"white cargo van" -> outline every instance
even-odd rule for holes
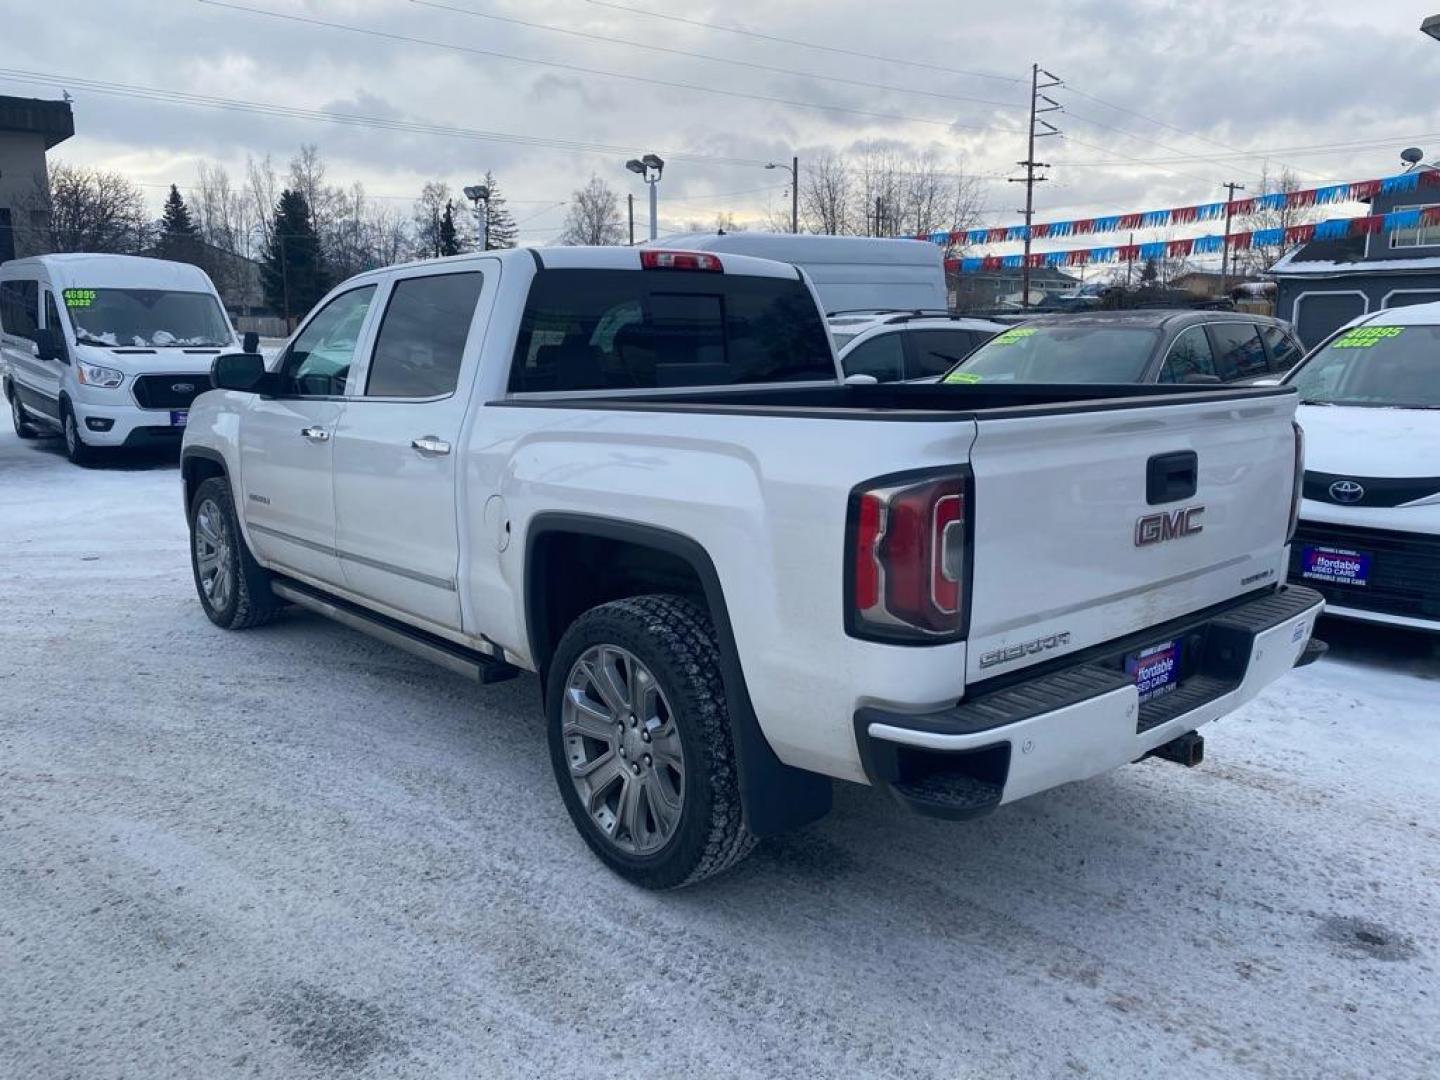
[[[728,233],[691,233],[664,237],[644,246],[706,251],[760,257],[793,264],[802,268],[816,287],[826,316],[841,312],[947,311],[948,303],[942,248],[935,244],[920,240],[747,232]]]
[[[18,436],[31,439],[49,430],[63,434],[68,456],[78,464],[93,459],[106,448],[179,444],[193,398],[210,387],[209,370],[215,357],[240,345],[212,283],[203,270],[190,264],[122,255],[71,253],[12,260],[0,265],[0,374]]]

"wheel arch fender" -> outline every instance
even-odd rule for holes
[[[694,575],[716,631],[746,827],[759,836],[775,835],[797,828],[827,814],[834,800],[831,778],[784,764],[776,755],[760,725],[749,694],[719,574],[707,550],[693,538],[666,528],[592,515],[563,512],[541,512],[529,521],[525,538],[524,591],[525,632],[543,687],[554,647],[565,628],[551,625],[549,595],[557,577],[548,573],[544,541],[561,536],[592,538],[656,552],[684,564]]]

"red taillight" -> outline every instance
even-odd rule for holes
[[[717,256],[708,253],[646,249],[640,251],[642,269],[664,269],[718,272],[723,272],[723,267]]]
[[[1294,473],[1289,522],[1286,541],[1287,545],[1293,540],[1297,529],[1304,484],[1304,471],[1305,443],[1303,430],[1298,423],[1292,421],[1294,437]]]
[[[878,480],[856,491],[850,521],[852,555],[850,629],[859,636],[901,640],[953,640],[962,634],[968,569],[967,540],[968,481],[964,475],[947,474],[909,482]]]

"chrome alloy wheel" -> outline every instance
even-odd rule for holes
[[[200,585],[212,609],[223,612],[227,609],[235,588],[235,563],[229,528],[220,508],[213,499],[204,499],[196,513],[194,529],[194,550]]]
[[[662,848],[676,831],[683,806],[685,770],[683,746],[668,702],[649,669],[633,654],[619,646],[597,645],[583,653],[569,671],[562,708],[561,731],[570,778],[590,819],[613,846],[630,855],[648,855]]]

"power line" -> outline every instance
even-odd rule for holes
[[[826,112],[841,113],[875,119],[981,131],[990,130],[986,126],[960,123],[955,121],[862,110],[841,106],[802,101],[696,84],[679,82],[628,73],[610,71],[561,62],[522,57],[507,53],[328,21],[225,2],[221,0],[195,0],[204,5],[301,24],[337,30],[409,44],[420,45],[525,64],[697,92],[765,102]]]
[[[876,54],[758,32],[743,28],[718,24],[603,0],[585,0],[592,5],[622,11],[628,14],[659,19],[737,35],[846,56],[875,60],[890,64],[899,64],[941,72],[946,74],[1022,84],[1027,80],[996,73],[961,69],[918,61],[912,58],[902,58]]]
[[[495,142],[512,145],[614,156],[634,152],[632,147],[520,135],[344,113],[285,106],[128,84],[113,83],[50,71],[40,72],[0,68],[0,80],[45,85],[61,84],[104,95],[133,98],[164,104],[208,107],[265,116],[317,121],[340,125]],[[676,151],[661,151],[666,159],[745,167],[764,167],[765,160],[736,158]]]
[[[689,51],[614,37],[474,10],[432,0],[409,0],[415,5],[589,40],[688,58],[736,66],[784,75],[825,81],[871,89],[1010,108],[1020,108],[1021,102],[997,100],[931,90],[903,87],[862,80],[801,71],[783,67]]]

